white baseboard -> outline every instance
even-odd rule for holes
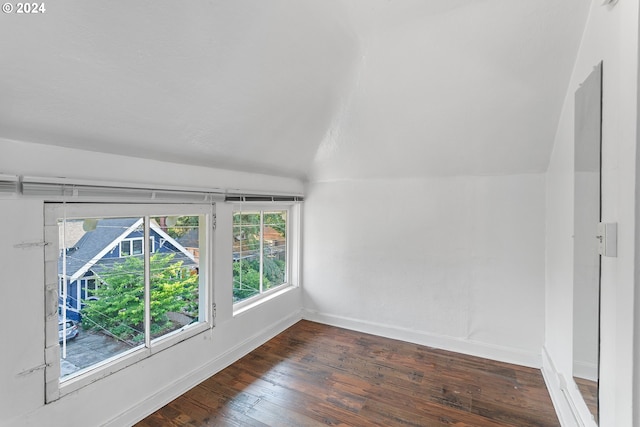
[[[103,426],[107,427],[128,426],[132,425],[154,412],[208,378],[230,365],[302,319],[301,314],[297,312],[283,319],[277,323],[266,327],[208,362],[208,363],[193,370],[174,382],[168,384],[160,390],[107,422]]]
[[[456,338],[426,333],[409,329],[323,313],[305,309],[302,313],[302,317],[308,320],[389,338],[470,355],[539,369],[541,365],[541,355],[534,352],[529,352],[518,349]]]
[[[546,348],[547,347],[543,347],[542,356],[542,374],[560,422],[563,427],[597,427],[595,420],[589,411],[577,388],[572,377],[568,378],[557,370],[553,361]]]
[[[597,381],[598,377],[598,367],[596,363],[586,362],[574,361],[574,373],[573,371],[574,376],[580,378],[592,381]]]

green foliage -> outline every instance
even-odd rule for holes
[[[101,283],[94,294],[99,300],[87,301],[82,311],[84,328],[105,330],[121,339],[139,341],[143,340],[144,322],[144,263],[143,258],[131,256],[100,275]],[[170,312],[181,313],[193,318],[198,316],[198,275],[189,275],[182,266],[182,261],[172,262],[175,254],[164,254],[156,253],[150,257],[150,296],[151,334],[155,337],[177,328],[166,314]]]
[[[170,236],[175,239],[177,239],[183,236],[191,230],[193,229],[197,229],[199,225],[199,216],[181,216],[176,218],[176,223],[172,226],[166,226],[165,232]],[[161,224],[166,223],[168,217],[154,217],[155,223]]]
[[[241,252],[254,251],[259,249],[260,231],[260,213],[237,213],[233,215],[233,231],[234,237],[237,241],[237,246],[233,249]]]
[[[254,212],[242,212],[233,215],[233,219],[234,233],[241,230],[243,235],[246,239],[258,241],[260,234],[260,213]],[[272,228],[280,233],[284,237],[286,237],[286,212],[265,212],[263,216],[264,220],[264,225]]]
[[[240,261],[234,262],[233,268],[234,288],[233,286],[234,302],[240,301],[260,293],[260,263],[259,259],[261,218],[260,212],[236,212],[233,217],[234,252],[243,257]],[[265,245],[264,250],[262,279],[263,291],[286,282],[286,262],[276,258],[277,255],[270,256],[272,248]],[[270,227],[278,232],[284,241],[286,234],[286,212],[264,212],[262,216],[265,227]]]
[[[286,235],[286,222],[285,213],[284,212],[280,213],[264,213],[264,222],[265,226],[269,226],[280,233],[284,238]]]
[[[274,286],[277,286],[285,282],[285,262],[281,260],[265,257],[264,260],[263,270],[264,276],[263,286],[265,290],[270,288]]]
[[[260,283],[259,262],[255,260],[250,261],[244,260],[233,263],[233,283],[234,281],[233,292],[234,302],[243,300],[250,297],[258,294],[260,289]]]
[[[240,301],[259,294],[260,290],[260,268],[258,258],[251,260],[243,260],[233,263],[233,280],[234,284],[233,291],[234,302]],[[286,265],[284,261],[270,258],[264,258],[263,281],[263,289],[266,290],[284,283]]]

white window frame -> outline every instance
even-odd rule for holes
[[[66,204],[62,203],[45,203],[45,241],[47,242],[45,256],[45,293],[46,297],[45,330],[45,402],[49,403],[113,373],[125,368],[168,348],[209,330],[214,326],[213,311],[214,302],[212,289],[213,267],[212,259],[214,211],[215,204],[169,204],[83,203]],[[144,344],[70,375],[60,380],[60,345],[58,341],[58,290],[59,286],[58,271],[59,239],[58,218],[67,218],[152,217],[158,215],[203,215],[205,220],[201,225],[200,288],[201,297],[199,319],[203,319],[199,323],[187,326],[155,339],[147,338]]]
[[[258,294],[233,304],[233,315],[236,316],[268,300],[299,286],[300,268],[300,229],[301,205],[296,203],[289,204],[281,203],[261,203],[246,202],[242,203],[234,203],[232,209],[232,216],[237,213],[244,213],[261,212],[261,218],[264,212],[287,211],[286,238],[286,265],[287,269],[286,274],[287,281],[266,291],[262,291]],[[261,221],[261,248],[260,253],[262,258],[262,247],[264,238],[263,233],[263,225]],[[233,279],[231,285],[233,288]]]
[[[100,282],[97,275],[93,275],[89,276],[85,276],[79,279],[81,292],[84,290],[85,299],[84,297],[83,301],[87,299],[88,292],[90,291],[89,286],[89,281],[93,280],[94,282],[93,289],[90,290],[93,291],[97,290],[100,284]]]

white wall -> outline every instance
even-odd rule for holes
[[[473,177],[440,177],[388,180],[344,180],[309,184],[305,203],[304,250],[304,298],[305,316],[332,324],[429,345],[526,365],[539,366],[543,334],[544,304],[544,174]]]
[[[185,391],[300,319],[301,291],[296,289],[267,302],[234,318],[232,314],[231,265],[231,207],[222,203],[217,206],[217,228],[214,246],[214,291],[217,308],[216,327],[68,395],[53,403],[44,405],[44,375],[42,369],[26,372],[44,363],[44,258],[42,247],[16,248],[15,244],[41,241],[43,237],[43,201],[38,199],[0,198],[0,217],[3,223],[0,241],[0,254],[3,270],[0,298],[3,303],[2,314],[8,326],[0,328],[0,338],[4,350],[0,359],[0,426],[23,426],[66,425],[71,426],[128,425]],[[66,177],[82,179],[113,179],[117,175],[120,181],[185,186],[263,189],[278,192],[300,192],[303,184],[295,180],[202,168],[0,140],[0,173]]]
[[[573,153],[574,93],[599,61],[603,60],[603,221],[619,223],[618,258],[604,258],[602,265],[601,355],[600,364],[600,426],[632,426],[634,413],[640,411],[638,396],[633,395],[633,349],[635,228],[637,116],[638,72],[638,2],[619,1],[614,7],[600,5],[601,1],[593,1],[591,10],[563,109],[547,177],[546,306],[545,348],[543,362],[543,370],[553,399],[564,425],[578,425],[577,416],[589,426],[592,422],[580,397],[570,381],[572,368],[573,246]],[[570,405],[576,405],[575,418]]]

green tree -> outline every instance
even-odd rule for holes
[[[155,217],[153,218],[170,237],[177,239],[187,234],[190,230],[197,229],[199,225],[199,216],[190,216],[168,217]],[[168,225],[168,223],[173,223],[173,225]]]
[[[233,289],[233,295],[234,301],[240,301],[258,294],[260,289],[260,284],[259,261],[255,260],[250,261],[246,260],[242,260],[233,263],[233,280],[234,284]]]
[[[233,280],[234,284],[233,291],[234,302],[243,300],[258,294],[260,290],[260,271],[259,258],[252,260],[242,260],[233,263]],[[278,285],[284,283],[285,273],[285,262],[280,260],[264,258],[263,275],[263,289],[266,290]]]
[[[269,226],[280,233],[284,237],[286,237],[286,212],[278,212],[270,213],[264,212],[264,222],[265,226]]]
[[[96,300],[87,301],[82,313],[83,317],[83,328],[103,330],[125,340],[139,341],[143,339],[144,323],[144,262],[142,258],[132,256],[117,264],[100,275],[101,284],[95,291]],[[173,312],[184,314],[192,318],[197,317],[198,311],[198,275],[189,275],[182,266],[182,261],[172,262],[175,254],[164,254],[156,253],[150,257],[150,297],[151,333],[152,337],[158,336],[180,327],[169,319],[168,313]]]
[[[267,257],[265,257],[264,260],[263,271],[264,275],[263,286],[265,290],[270,288],[281,284],[285,282],[285,267],[286,263],[284,261]]]
[[[234,301],[239,301],[260,293],[260,243],[261,215],[259,211],[253,212],[238,212],[233,215],[234,252],[243,257],[240,261],[234,262],[233,270],[234,286]],[[264,246],[265,254],[263,258],[262,278],[263,290],[267,290],[274,286],[284,283],[286,274],[286,262],[266,255],[270,249]],[[264,212],[262,216],[263,224],[277,231],[284,239],[286,235],[286,211],[279,212]]]

